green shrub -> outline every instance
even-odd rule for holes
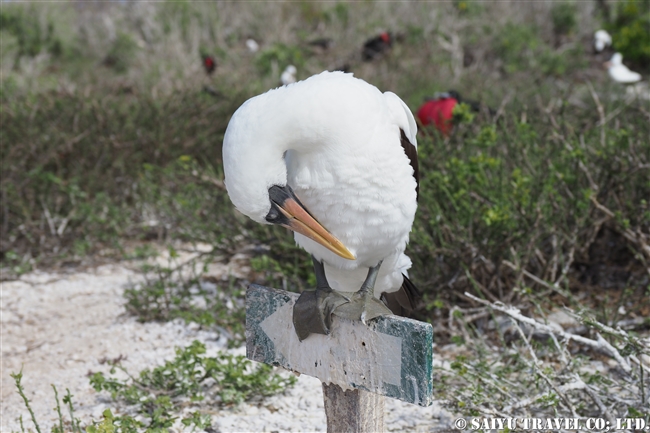
[[[617,51],[621,52],[626,60],[645,68],[650,68],[650,0],[627,0],[616,4],[616,17],[613,23],[608,28],[612,35],[613,45]]]
[[[535,28],[507,23],[497,38],[495,51],[502,58],[504,71],[511,74],[526,71],[531,77],[558,76],[566,77],[568,73],[582,69],[587,65],[582,45],[576,42],[560,51],[557,50],[540,39]]]
[[[496,51],[502,59],[504,64],[504,70],[509,73],[521,71],[531,68],[533,61],[534,52],[541,43],[537,35],[537,31],[533,27],[507,23],[502,30],[496,41]]]
[[[152,229],[141,223],[150,200],[157,201],[165,209],[175,210],[178,219],[185,217],[180,206],[169,201],[178,198],[168,190],[162,192],[160,186],[178,186],[192,212],[202,215],[214,212],[214,208],[225,209],[222,201],[204,197],[214,189],[213,181],[197,179],[190,166],[183,166],[178,160],[183,155],[213,164],[221,159],[218,142],[228,119],[227,114],[241,103],[241,96],[215,104],[211,98],[201,98],[193,91],[172,96],[163,103],[148,97],[105,96],[94,94],[88,99],[79,94],[62,96],[54,94],[22,95],[2,100],[3,126],[0,130],[0,184],[4,209],[0,216],[2,252],[21,250],[10,258],[14,266],[22,266],[15,261],[25,256],[25,252],[38,250],[59,253],[76,252],[80,255],[96,252],[99,246],[115,247],[124,236],[146,237]],[[184,224],[188,236],[200,228],[191,224]],[[175,172],[179,178],[165,182],[159,178]],[[174,165],[167,172],[159,168]],[[205,175],[219,176],[206,170]]]
[[[55,34],[55,23],[48,19],[45,27],[42,26],[36,8],[24,6],[3,5],[0,15],[0,32],[6,32],[6,34],[15,37],[17,44],[17,50],[15,60],[16,66],[22,56],[33,57],[46,50],[55,56],[60,56],[63,51],[62,41]]]
[[[553,30],[556,35],[566,35],[572,32],[575,28],[577,23],[576,20],[576,9],[575,4],[563,2],[553,3],[551,10],[551,18],[553,25]]]
[[[137,45],[131,36],[125,33],[119,32],[112,43],[108,52],[104,60],[104,64],[119,73],[123,73],[127,71],[134,59],[137,48]]]
[[[304,63],[304,56],[302,50],[296,46],[292,46],[280,43],[275,43],[273,46],[261,52],[255,61],[260,74],[267,75],[273,71],[274,69],[280,72],[287,66],[292,64],[298,68],[299,70]]]
[[[96,391],[109,391],[114,399],[118,399],[130,405],[137,405],[140,412],[148,422],[146,428],[151,429],[165,429],[170,427],[174,420],[173,411],[178,409],[179,399],[188,398],[193,402],[199,402],[209,396],[213,402],[216,396],[220,405],[238,404],[257,396],[271,396],[295,384],[296,380],[292,375],[286,378],[272,372],[272,367],[264,364],[254,364],[244,357],[221,353],[214,357],[205,356],[206,351],[204,343],[194,341],[184,349],[177,348],[175,358],[158,367],[141,371],[137,378],[131,375],[119,364],[115,364],[110,372],[112,376],[118,369],[126,373],[128,378],[124,380],[111,376],[107,377],[101,373],[95,373],[89,380]],[[184,424],[205,428],[211,424],[210,417],[196,412],[187,418]]]

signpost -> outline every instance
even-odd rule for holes
[[[366,325],[334,316],[330,335],[312,334],[300,343],[294,330],[292,320],[292,308],[299,295],[252,284],[247,290],[246,309],[246,325],[247,355],[249,359],[315,377],[323,382],[324,401],[329,432],[372,432],[383,431],[384,396],[395,398],[424,407],[432,404],[433,378],[432,374],[433,330],[430,324],[395,316],[382,316]]]

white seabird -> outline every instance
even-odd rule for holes
[[[610,34],[606,31],[601,29],[595,32],[593,42],[594,50],[599,53],[603,51],[607,47],[612,45],[612,38]]]
[[[605,63],[605,65],[611,78],[615,81],[619,83],[626,84],[630,84],[635,83],[640,81],[642,77],[639,73],[631,71],[629,68],[622,63],[623,57],[621,53],[615,53],[609,61]]]
[[[293,65],[288,65],[282,73],[281,76],[281,81],[282,85],[286,85],[291,84],[296,82],[296,78],[297,68]]]
[[[251,53],[256,53],[259,49],[259,45],[254,39],[250,38],[246,40],[246,46]]]
[[[405,275],[412,263],[404,253],[417,207],[418,169],[416,142],[417,127],[411,111],[398,96],[390,92],[381,93],[376,87],[343,72],[324,72],[290,86],[278,88],[248,100],[234,114],[227,128],[223,145],[223,161],[227,191],[237,209],[257,222],[264,224],[278,224],[295,231],[295,241],[312,255],[318,286],[316,290],[303,292],[294,309],[294,325],[301,341],[311,333],[328,334],[332,313],[349,319],[366,321],[391,312],[377,299],[381,296],[394,311],[413,309],[418,292]]]

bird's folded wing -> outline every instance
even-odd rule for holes
[[[421,294],[415,285],[411,282],[409,278],[403,275],[404,280],[399,290],[395,292],[385,293],[382,294],[381,299],[392,312],[396,315],[404,317],[411,317],[414,310],[418,308],[421,298]]]

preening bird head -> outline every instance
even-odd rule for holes
[[[601,52],[608,46],[612,46],[612,38],[610,34],[606,31],[601,29],[595,32],[594,37],[594,50],[597,52]]]
[[[237,110],[230,121],[224,137],[223,150],[223,159],[226,187],[231,200],[238,210],[258,223],[280,225],[314,240],[339,256],[351,260],[355,259],[354,255],[334,236],[325,229],[301,202],[287,182],[287,167],[285,161],[285,152],[300,146],[292,132],[298,129],[283,113],[283,107],[270,101],[278,101],[276,92],[281,92],[287,88],[280,88],[250,99]]]

